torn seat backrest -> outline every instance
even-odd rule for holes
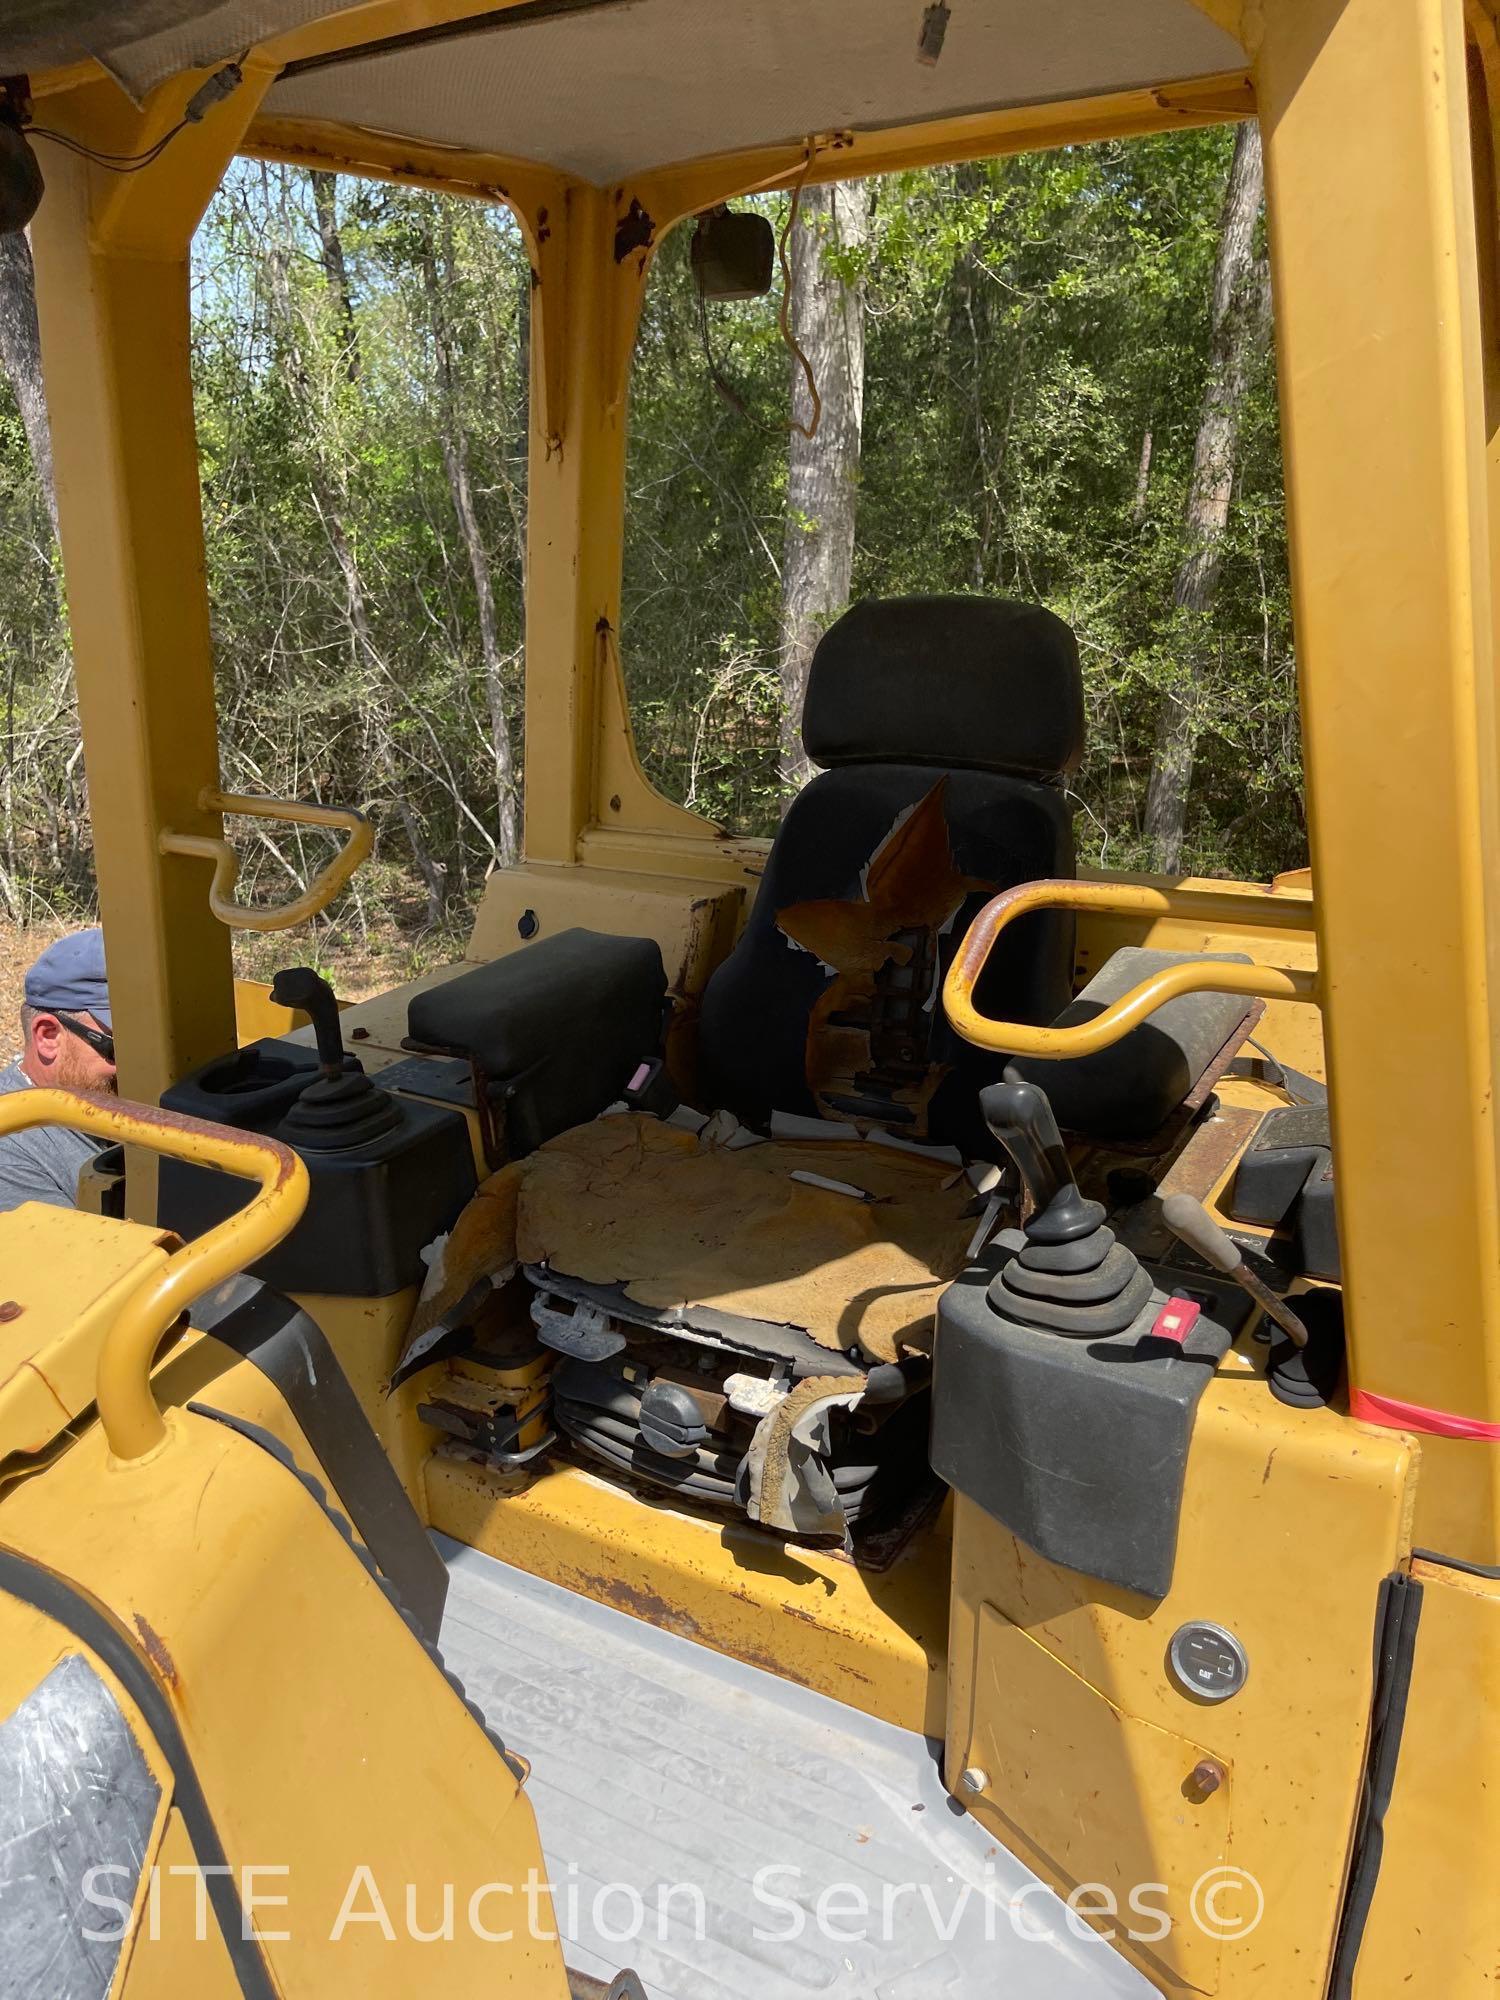
[[[1083,753],[1083,700],[1076,645],[1070,628],[1046,609],[1002,600],[934,597],[858,602],[823,635],[811,663],[803,717],[803,746],[821,771],[792,803],[776,837],[745,933],[704,994],[700,1041],[705,1098],[763,1126],[773,1110],[845,1120],[983,1155],[995,1150],[977,1114],[977,1089],[999,1078],[1005,1059],[962,1043],[945,1024],[937,987],[970,920],[989,895],[1027,880],[1075,873],[1071,817],[1063,786]],[[977,1002],[988,1014],[1048,1023],[1072,995],[1073,919],[1067,912],[1030,914],[1006,933],[979,983]]]

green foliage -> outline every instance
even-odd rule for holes
[[[867,297],[865,410],[855,568],[858,594],[979,590],[1047,602],[1076,627],[1085,661],[1091,749],[1077,784],[1083,852],[1117,867],[1144,864],[1139,824],[1160,705],[1183,682],[1190,648],[1172,588],[1184,551],[1182,517],[1207,366],[1211,280],[1231,134],[1212,130],[899,175],[877,185],[871,241],[860,259]],[[702,352],[682,230],[660,256],[648,299],[634,378],[623,642],[633,709],[648,770],[661,786],[740,827],[767,832],[779,813],[774,688],[784,501],[788,359],[775,331],[775,299],[710,309],[714,350],[755,420],[735,415],[714,390]],[[1274,377],[1267,353],[1254,383],[1211,640],[1213,668],[1188,826],[1187,861],[1196,868],[1259,875],[1300,862],[1305,852]],[[1144,504],[1136,505],[1143,440],[1149,429],[1152,454]]]
[[[457,520],[445,447],[461,437],[495,597],[503,704],[520,764],[528,264],[516,227],[500,212],[370,183],[338,182],[335,203],[353,325],[330,278],[309,175],[241,162],[216,198],[194,250],[194,361],[224,772],[231,786],[371,805],[382,827],[382,884],[415,877],[416,842],[470,896],[496,853],[496,778],[473,578]],[[1139,820],[1157,719],[1203,640],[1172,607],[1186,489],[1208,358],[1208,303],[1230,134],[1210,131],[901,175],[873,186],[870,241],[856,256],[823,252],[831,274],[866,287],[867,367],[855,574],[859,594],[975,590],[1047,601],[1077,628],[1086,664],[1091,749],[1077,784],[1083,850],[1118,867],[1141,863]],[[735,827],[768,832],[779,814],[777,640],[784,544],[789,360],[776,328],[777,298],[708,308],[709,333],[728,397],[707,368],[684,228],[662,245],[648,293],[633,376],[622,647],[640,754],[662,789]],[[1219,590],[1206,637],[1212,670],[1188,820],[1187,860],[1208,871],[1258,875],[1301,861],[1305,848],[1274,377],[1267,355],[1253,385]],[[90,842],[55,554],[15,406],[0,385],[0,905],[77,907],[91,895]],[[279,829],[246,826],[251,892],[280,895],[321,859]],[[340,522],[364,604],[362,637],[337,543]],[[1136,504],[1143,438],[1150,431],[1150,483]],[[788,198],[756,198],[779,228]],[[454,364],[445,379],[435,336],[439,321]]]

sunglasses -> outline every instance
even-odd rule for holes
[[[55,1018],[72,1034],[87,1044],[109,1064],[115,1064],[115,1048],[112,1034],[89,1025],[64,1012],[52,1010]]]

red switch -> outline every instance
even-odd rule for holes
[[[1151,1327],[1151,1337],[1163,1339],[1181,1346],[1199,1318],[1201,1309],[1197,1302],[1178,1296],[1172,1296],[1165,1304]]]

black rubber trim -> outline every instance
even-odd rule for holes
[[[173,1779],[172,1804],[181,1810],[197,1863],[206,1871],[230,1866],[189,1751],[159,1679],[131,1641],[103,1608],[49,1569],[12,1550],[0,1547],[0,1588],[64,1627],[108,1666],[140,1710],[170,1766]],[[271,1975],[257,1939],[245,1936],[245,1917],[232,1874],[206,1873],[206,1890],[241,1992],[249,2000],[277,2000],[281,1990]]]
[[[363,1541],[430,1643],[437,1641],[447,1592],[448,1574],[324,1333],[313,1318],[282,1294],[256,1279],[241,1276],[230,1279],[195,1305],[190,1322],[254,1364],[280,1393]]]
[[[1382,1581],[1377,1607],[1375,1650],[1375,1678],[1369,1743],[1347,1887],[1334,1954],[1329,2000],[1351,2000],[1356,1965],[1377,1883],[1383,1854],[1384,1820],[1392,1795],[1410,1685],[1422,1602],[1422,1585],[1403,1572],[1396,1572]]]
[[[1412,1559],[1427,1562],[1435,1566],[1478,1577],[1490,1581],[1500,1582],[1500,1566],[1486,1565],[1422,1548],[1412,1548]]]
[[[378,1568],[367,1548],[356,1538],[348,1520],[332,1505],[321,1481],[301,1467],[288,1447],[272,1433],[247,1419],[194,1400],[186,1406],[191,1414],[218,1422],[267,1453],[297,1479],[392,1606],[499,1757],[519,1782],[524,1782],[527,1766],[510,1752],[467,1693],[461,1680],[448,1668],[436,1643],[427,1638],[415,1616],[404,1604],[392,1580]]]
[[[396,53],[572,14],[602,11],[625,4],[629,0],[520,0],[520,4],[446,23],[439,23],[385,38],[292,61],[283,67],[278,80],[284,81],[294,77]]]

